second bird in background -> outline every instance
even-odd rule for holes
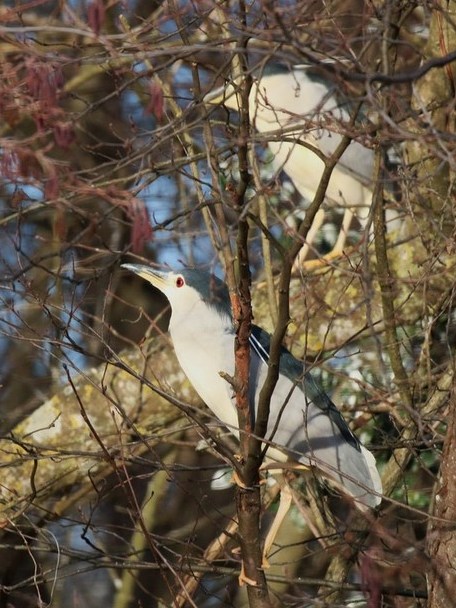
[[[354,138],[343,153],[333,171],[326,190],[325,199],[326,205],[346,210],[340,235],[329,257],[334,257],[342,253],[346,235],[354,213],[364,229],[371,207],[374,182],[375,151],[357,140],[361,131],[373,126],[365,115],[366,109],[358,98],[342,93],[336,74],[329,71],[328,66],[298,65],[291,66],[271,62],[265,66],[254,76],[249,98],[250,119],[258,132],[266,137],[274,168],[278,173],[283,170],[288,176],[304,200],[304,208],[308,207],[313,200],[320,184],[325,167],[325,162],[337,149],[346,133]],[[230,109],[239,110],[239,92],[234,84],[230,84],[209,93],[204,98],[208,104],[221,104]],[[316,218],[299,257],[301,262],[305,259],[316,234],[324,220],[324,215],[321,211]]]

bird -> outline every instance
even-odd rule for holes
[[[365,110],[356,98],[343,94],[327,66],[306,64],[292,65],[277,62],[265,64],[259,74],[253,74],[249,97],[249,113],[253,126],[265,138],[272,157],[272,164],[277,173],[284,170],[304,200],[304,207],[308,207],[314,198],[320,183],[325,167],[324,157],[329,158],[336,150],[342,140],[344,132],[350,133],[359,127],[360,122],[369,123]],[[328,206],[343,208],[345,212],[341,233],[328,258],[333,258],[342,253],[348,229],[355,213],[362,228],[366,227],[372,201],[375,167],[375,151],[354,138],[342,154],[333,171],[326,190],[325,201]],[[208,104],[222,104],[229,109],[239,111],[239,98],[236,83],[230,83],[206,94],[203,101]],[[324,220],[324,211],[319,211],[307,236],[306,243],[299,256],[300,263],[306,258],[313,240]]]
[[[373,454],[363,446],[350,429],[339,411],[311,373],[283,346],[280,357],[279,377],[271,398],[270,411],[265,437],[266,459],[273,463],[291,462],[318,470],[343,493],[351,497],[361,510],[378,507],[382,498],[382,485]],[[221,424],[239,438],[238,418],[233,389],[227,378],[234,376],[235,362],[235,330],[227,286],[221,279],[201,269],[184,269],[177,271],[159,271],[147,265],[126,263],[121,266],[147,281],[164,294],[170,304],[171,312],[169,331],[180,366],[198,394]],[[254,428],[259,395],[268,371],[270,335],[258,326],[252,325],[250,339],[249,404],[251,421]]]

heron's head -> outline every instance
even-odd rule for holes
[[[200,321],[196,316],[201,315],[201,325],[204,329],[204,319],[205,307],[209,312],[218,314],[223,318],[231,318],[231,310],[228,289],[224,282],[208,272],[195,269],[186,269],[179,271],[160,272],[146,265],[124,264],[121,267],[133,272],[150,283],[164,294],[170,303],[173,316],[182,317],[192,317],[195,322]]]

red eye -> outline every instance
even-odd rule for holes
[[[176,287],[180,288],[184,286],[185,284],[184,278],[182,276],[178,276],[176,280]]]

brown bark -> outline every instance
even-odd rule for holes
[[[431,561],[428,580],[429,608],[445,608],[454,604],[454,599],[456,595],[456,392],[453,387],[450,398],[447,429],[442,457],[442,462],[435,492],[432,517],[429,522],[427,537],[427,549]]]

